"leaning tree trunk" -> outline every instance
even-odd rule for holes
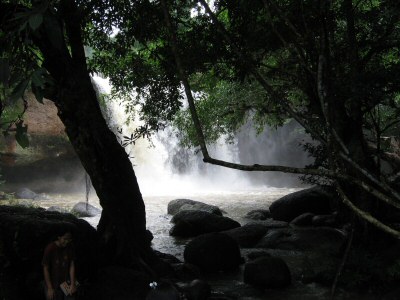
[[[83,166],[90,177],[103,209],[99,230],[105,244],[113,244],[107,260],[127,265],[138,265],[147,267],[146,260],[151,257],[150,243],[146,233],[145,207],[135,174],[127,154],[107,125],[102,115],[96,95],[87,69],[81,33],[79,12],[73,0],[63,0],[58,12],[62,16],[65,23],[60,22],[60,18],[49,11],[45,14],[39,31],[35,32],[34,41],[41,51],[44,58],[43,65],[55,81],[56,88],[51,98],[58,108],[58,114],[66,129],[67,134]],[[64,24],[69,48],[64,36]],[[54,30],[54,26],[59,26],[59,30]]]

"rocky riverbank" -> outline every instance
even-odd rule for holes
[[[349,239],[350,227],[337,219],[335,196],[325,189],[314,188],[290,194],[276,201],[269,207],[248,212],[241,224],[231,219],[218,207],[187,199],[177,199],[170,202],[168,208],[173,224],[170,234],[186,244],[183,262],[169,255],[157,253],[170,267],[169,280],[173,281],[181,292],[186,294],[189,300],[216,299],[329,299],[331,287],[343,258]],[[47,211],[41,208],[0,206],[0,234],[1,290],[5,299],[24,299],[28,294],[30,299],[42,299],[40,286],[41,274],[40,264],[42,249],[51,236],[52,230],[58,226],[72,226],[76,229],[81,281],[86,283],[84,299],[142,299],[147,292],[150,279],[143,274],[114,266],[98,270],[95,257],[88,253],[96,253],[96,232],[90,225],[76,216],[91,216],[101,213],[96,208],[78,203],[73,210],[73,214],[54,211],[54,207]],[[375,246],[379,251],[366,251],[354,240],[340,278],[334,299],[399,299],[395,284],[400,277],[398,255],[400,248],[395,242]],[[25,192],[24,196],[39,197]]]

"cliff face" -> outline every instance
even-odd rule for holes
[[[32,93],[28,93],[26,97],[28,101],[28,107],[24,115],[24,124],[28,126],[29,147],[23,148],[15,141],[15,131],[11,128],[9,136],[0,135],[0,173],[5,183],[0,189],[15,191],[20,186],[33,188],[31,187],[35,186],[37,191],[42,191],[57,190],[65,188],[70,190],[75,184],[76,179],[81,183],[84,172],[80,163],[72,147],[64,130],[64,126],[57,114],[57,109],[53,102],[45,99],[43,104],[38,102]]]
[[[64,130],[64,126],[60,120],[57,114],[57,109],[53,102],[46,99],[43,100],[43,104],[39,103],[35,98],[32,93],[27,94],[28,103],[28,107],[25,113],[24,118],[24,122],[28,127],[28,133],[32,136],[38,135],[51,136],[66,136]]]
[[[32,93],[27,93],[26,96],[28,102],[28,106],[23,118],[25,124],[28,128],[29,147],[24,149],[18,145],[15,139],[15,129],[11,128],[9,136],[0,135],[0,145],[1,165],[11,166],[15,165],[26,164],[42,159],[52,157],[57,157],[61,155],[73,155],[73,151],[64,130],[64,126],[58,117],[57,113],[57,109],[53,102],[44,99],[43,104],[38,102]]]

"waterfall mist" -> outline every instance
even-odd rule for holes
[[[151,141],[144,139],[137,140],[134,145],[128,145],[125,149],[131,160],[143,194],[148,195],[179,194],[183,195],[195,192],[201,193],[231,190],[244,190],[274,187],[293,187],[301,184],[296,175],[286,174],[275,172],[245,172],[203,163],[201,153],[181,147],[177,139],[168,128],[152,137]],[[245,124],[237,134],[231,144],[226,143],[223,137],[213,145],[209,145],[209,151],[211,156],[218,159],[245,164],[267,164],[303,167],[312,161],[299,144],[304,140],[309,139],[305,134],[301,133],[300,128],[295,122],[291,122],[277,129],[266,128],[263,133],[258,135],[250,123]],[[120,102],[115,100],[109,102],[103,112],[111,129],[121,141],[123,135],[130,135],[140,123],[136,121],[126,124],[127,117],[124,105]],[[96,76],[95,81],[103,93],[110,93],[110,87],[107,80]]]

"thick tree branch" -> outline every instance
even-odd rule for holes
[[[180,79],[182,82],[189,105],[189,107],[192,117],[200,146],[202,152],[204,157],[209,157],[208,151],[206,146],[203,131],[198,116],[196,108],[194,103],[194,99],[192,95],[190,85],[188,80],[181,60],[178,54],[177,39],[175,31],[173,28],[169,11],[168,6],[165,0],[161,0],[165,21],[167,26],[172,50],[174,56]]]
[[[388,193],[392,195],[399,201],[400,201],[400,197],[399,193],[383,181],[378,179],[373,175],[358,164],[347,155],[346,155],[342,152],[340,152],[339,155],[359,172],[372,182]]]
[[[383,231],[389,234],[397,239],[400,239],[400,232],[384,224],[375,218],[369,213],[362,210],[355,206],[346,195],[343,190],[339,184],[336,184],[337,190],[344,204],[350,208],[356,215]]]

